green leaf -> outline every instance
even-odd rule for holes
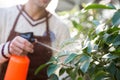
[[[60,66],[56,64],[52,64],[48,67],[47,72],[48,77],[50,77],[55,71],[55,70]]]
[[[114,39],[115,39],[116,35],[111,35],[107,37],[106,42],[106,43],[110,44],[113,43]]]
[[[84,61],[80,67],[80,68],[84,74],[85,73],[86,73],[90,64],[90,61]]]
[[[106,54],[101,58],[112,59],[110,60],[118,58],[120,56],[118,56],[108,53],[109,54]]]
[[[82,55],[80,58],[79,63],[85,62],[84,61],[89,59],[89,56],[85,55]]]
[[[74,68],[66,68],[67,75],[68,74],[70,74],[73,69]]]
[[[52,56],[49,61],[48,64],[49,64],[53,61],[57,61],[56,57]]]
[[[115,9],[115,7],[111,6],[108,5],[108,6],[100,4],[94,4],[96,3],[92,4],[91,4],[85,7],[86,11],[88,9]]]
[[[116,69],[115,64],[116,63],[112,62],[111,63],[107,65],[106,69],[111,75],[115,75],[116,73]]]
[[[119,47],[117,48],[116,49],[116,50],[112,52],[110,53],[114,55],[120,56],[120,47]]]
[[[113,7],[111,8],[116,9],[116,7],[112,4],[108,4],[108,6]]]
[[[116,79],[119,80],[120,80],[120,70],[117,69],[116,74]]]
[[[116,46],[120,45],[120,35],[118,35],[114,40],[113,45]]]
[[[77,22],[73,20],[72,23],[75,28],[77,28],[78,27],[78,23]]]
[[[53,74],[51,75],[49,80],[59,80],[58,76],[55,74]]]
[[[82,77],[78,77],[78,79],[76,80],[83,80],[83,78]]]
[[[77,55],[78,54],[73,53],[71,54],[65,59],[64,63],[66,64],[72,61]]]
[[[60,76],[65,72],[65,68],[61,68],[59,72],[59,76]]]
[[[89,53],[90,54],[92,50],[92,46],[90,41],[87,41],[85,45],[82,50],[83,50],[84,53]]]
[[[71,52],[69,51],[64,50],[62,51],[58,54],[58,58],[60,58],[71,54]]]
[[[87,47],[87,53],[89,53],[89,55],[92,51],[92,46],[90,42],[89,43]]]
[[[80,24],[73,20],[72,23],[75,28],[79,31],[83,30],[82,29],[82,26]]]
[[[120,10],[119,10],[116,12],[115,13],[112,18],[112,21],[113,25],[119,25],[120,23]]]
[[[36,70],[34,74],[36,75],[44,68],[49,64],[42,64],[44,65],[40,65]]]
[[[110,35],[106,33],[103,35],[103,40],[106,41],[107,41],[107,39]]]
[[[77,68],[76,68],[72,70],[70,74],[69,74],[72,79],[72,80],[76,79],[77,74],[76,71],[77,73]]]
[[[102,71],[98,71],[95,75],[95,79],[93,80],[106,80],[104,79],[106,75],[106,72]]]
[[[91,57],[89,57],[86,61],[82,62],[80,68],[83,73],[86,73],[89,67],[91,59]]]
[[[113,26],[107,30],[107,33],[110,34],[114,32],[118,32],[120,29],[118,26]]]

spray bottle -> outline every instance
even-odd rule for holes
[[[9,62],[6,73],[4,79],[5,80],[26,80],[28,69],[30,61],[28,57],[26,56],[28,55],[17,56],[19,55],[12,55]],[[31,32],[27,32],[29,33],[22,33],[20,36],[26,39],[32,43],[33,43],[33,42],[45,47],[57,52],[60,52],[60,50],[54,48],[48,45],[38,41],[38,40],[33,37],[33,33]]]
[[[5,80],[26,80],[27,76],[27,74],[29,66],[30,61],[28,57],[26,56],[28,55],[19,55],[21,56],[15,55],[11,55],[8,65],[4,79]],[[22,37],[26,39],[32,43],[35,42],[34,38],[33,37],[33,33],[31,32],[27,33],[24,33],[20,35]]]

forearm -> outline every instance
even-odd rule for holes
[[[0,44],[0,64],[1,64],[8,60],[10,56],[9,50],[9,46],[10,42],[6,42],[8,43],[4,43]]]

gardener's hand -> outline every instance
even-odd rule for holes
[[[10,53],[19,55],[29,53],[27,52],[32,53],[33,53],[33,44],[28,41],[25,39],[19,36],[15,37],[11,42],[9,47],[9,51]]]

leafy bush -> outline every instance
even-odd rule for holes
[[[58,56],[52,57],[50,61],[47,63],[41,66],[37,69],[36,73],[42,69],[45,66],[49,65],[47,74],[50,78],[51,76],[51,80],[58,80],[59,76],[64,75],[62,74],[67,73],[67,75],[61,80],[120,80],[120,38],[120,25],[119,27],[120,21],[120,10],[115,8],[113,5],[105,5],[97,4],[93,4],[86,6],[84,9],[85,16],[82,23],[82,21],[79,21],[71,20],[74,26],[74,28],[78,30],[78,34],[77,37],[79,37],[80,33],[85,34],[86,38],[87,37],[79,46],[82,48],[77,51],[71,52],[73,51],[61,51]],[[112,16],[108,19],[103,19],[101,12],[104,10],[102,9],[107,9],[114,10],[114,15],[110,15]],[[64,56],[66,56],[65,60],[63,62],[59,61],[61,60],[60,58]],[[56,74],[55,72],[59,67],[59,74]],[[92,20],[87,19],[92,16]],[[81,19],[79,14],[77,18]],[[83,10],[82,10],[78,12],[81,13]],[[85,21],[85,24],[81,24],[84,22]],[[87,31],[82,31],[82,30],[86,30]],[[75,37],[73,38],[78,39],[80,38],[75,38]],[[89,25],[85,25],[88,24],[89,22]],[[82,18],[84,16],[83,14]],[[102,22],[99,21],[103,20],[102,21]],[[75,47],[76,46],[72,47],[75,48]],[[93,27],[88,27],[91,26]],[[92,14],[91,12],[92,10]],[[89,13],[91,14],[88,14]]]

